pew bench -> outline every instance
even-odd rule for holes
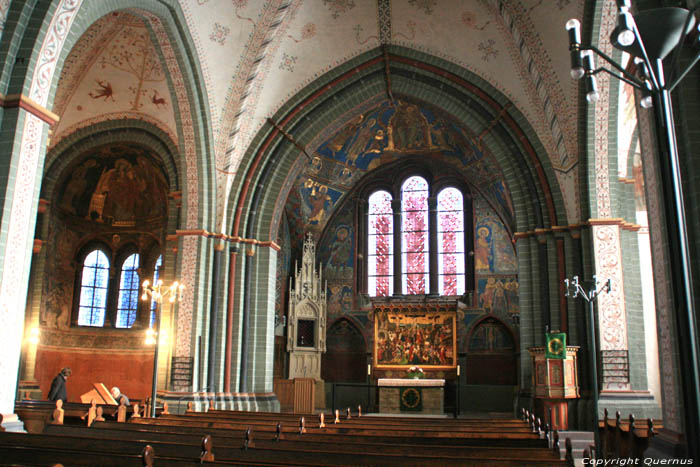
[[[360,450],[366,454],[387,454],[404,456],[408,450],[416,452],[430,452],[432,457],[437,457],[450,463],[459,458],[474,459],[491,459],[514,460],[530,459],[535,460],[558,460],[560,456],[552,450],[539,448],[477,447],[421,445],[419,439],[411,446],[375,442],[371,443],[353,444],[337,439],[330,441],[309,440],[308,436],[289,435],[278,441],[271,437],[261,438],[253,431],[251,443],[258,449],[281,449],[298,452],[303,456],[304,451],[331,451],[352,454]],[[167,432],[152,432],[89,428],[80,426],[51,426],[46,428],[52,433],[62,433],[89,438],[100,439],[104,437],[151,441],[164,441],[173,443],[196,445],[202,436],[195,434],[186,434]],[[215,447],[213,451],[217,459],[224,460],[236,457],[244,444],[245,432],[230,436],[214,436]]]

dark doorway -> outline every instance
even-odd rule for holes
[[[511,331],[499,320],[491,316],[478,323],[468,338],[466,360],[466,384],[496,385],[517,385],[517,374],[515,344]]]
[[[322,359],[322,379],[328,382],[355,382],[366,383],[366,346],[364,338],[358,328],[349,320],[342,318],[335,322],[327,331],[327,350]]]

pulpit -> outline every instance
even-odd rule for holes
[[[577,360],[578,346],[566,346],[566,358],[546,358],[545,347],[532,347],[528,349],[532,359],[534,397],[540,401],[544,416],[545,423],[549,423],[553,430],[568,430],[568,405],[567,400],[580,397],[577,373]]]
[[[401,413],[424,414],[444,414],[444,379],[413,379],[382,378],[378,380],[379,392],[379,413]]]

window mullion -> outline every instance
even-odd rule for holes
[[[394,222],[393,238],[394,242],[393,273],[394,287],[393,285],[394,295],[401,295],[406,292],[402,288],[402,253],[403,249],[402,242],[402,224],[401,201],[400,199],[394,199],[391,204]]]
[[[438,252],[437,223],[437,198],[433,196],[428,198],[429,228],[429,284],[430,288],[429,291],[431,295],[439,295],[438,268]]]

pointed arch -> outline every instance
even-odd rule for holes
[[[367,343],[359,327],[346,317],[342,317],[333,322],[328,328],[326,335],[327,352],[323,354],[321,375],[324,381],[341,382],[364,382],[366,377],[366,362]]]
[[[466,360],[465,369],[467,384],[488,384],[511,385],[517,384],[517,360],[518,342],[509,326],[494,315],[486,315],[474,324],[465,339]]]

